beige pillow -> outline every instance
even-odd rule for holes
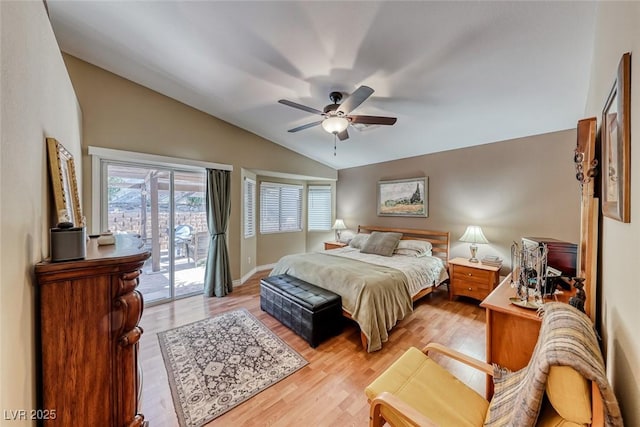
[[[579,424],[590,424],[592,419],[591,404],[591,393],[589,381],[571,367],[567,366],[551,366],[546,386],[546,394],[551,404],[557,413],[563,418],[568,421]]]
[[[385,256],[392,256],[395,249],[402,236],[402,233],[386,232],[372,232],[361,250],[362,253],[375,254]]]

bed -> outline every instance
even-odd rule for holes
[[[360,327],[363,347],[369,352],[376,351],[382,348],[382,343],[388,340],[388,333],[397,323],[413,311],[413,302],[427,295],[447,279],[447,261],[449,253],[449,232],[369,226],[358,226],[358,234],[348,247],[321,252],[287,255],[279,260],[269,275],[287,274],[334,292],[342,296],[343,315],[355,321]],[[383,233],[402,233],[401,242],[395,248],[393,256],[385,256],[367,253],[356,244],[356,240],[367,240],[367,235],[379,237]],[[431,246],[428,254],[421,249],[419,254],[413,255],[411,250],[404,251],[397,248],[412,247],[421,243],[426,247]]]

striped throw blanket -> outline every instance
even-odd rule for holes
[[[484,425],[491,426],[534,426],[541,408],[550,366],[570,366],[589,380],[596,382],[602,395],[605,412],[605,421],[607,426],[623,426],[620,410],[615,396],[607,380],[603,360],[592,324],[588,317],[570,305],[557,302],[544,304],[542,310],[543,318],[539,337],[530,362],[528,366],[516,372],[510,372],[496,366],[494,380],[495,393],[490,406],[490,420]]]

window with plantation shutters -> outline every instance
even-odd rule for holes
[[[296,185],[266,182],[262,182],[260,186],[260,233],[271,233],[295,231],[302,231],[302,186]]]
[[[331,186],[327,185],[320,186],[308,186],[308,230],[313,231],[326,231],[331,230],[332,225],[331,221],[332,217],[332,201]]]
[[[244,237],[247,238],[253,237],[255,234],[255,202],[256,198],[255,191],[255,181],[249,178],[245,178],[244,183]]]

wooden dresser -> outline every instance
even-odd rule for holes
[[[98,246],[95,238],[87,242],[87,254],[85,260],[62,262],[40,262],[35,268],[38,286],[41,337],[40,335],[42,376],[41,395],[42,409],[55,411],[55,419],[45,421],[43,425],[144,426],[144,416],[138,412],[140,384],[137,356],[138,344],[142,331],[138,325],[143,309],[143,298],[136,289],[141,267],[151,253],[142,249],[140,239],[128,236],[117,236],[116,245]]]

